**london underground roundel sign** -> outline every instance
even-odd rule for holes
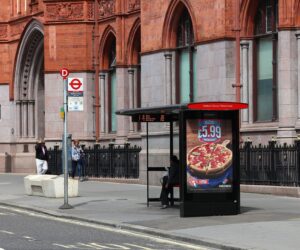
[[[75,78],[71,80],[70,85],[71,89],[75,91],[78,91],[82,85],[82,82],[77,78]]]
[[[68,91],[71,92],[83,92],[83,78],[68,78]]]

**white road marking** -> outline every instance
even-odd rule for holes
[[[54,243],[51,245],[57,246],[68,249],[76,249],[77,247],[73,245],[64,245],[56,243]]]
[[[6,212],[7,213],[1,212],[0,211],[0,216],[3,215],[3,216],[8,215],[16,215],[14,213]]]
[[[4,182],[0,182],[0,185],[8,185],[12,183]]]
[[[180,246],[184,247],[184,249],[209,250],[205,247],[199,247],[198,245],[190,244],[186,242],[178,242],[172,239],[168,239],[160,238],[156,236],[149,235],[138,232],[129,231],[125,229],[119,228],[115,228],[107,226],[86,222],[76,221],[76,219],[71,219],[73,220],[57,217],[56,217],[49,215],[41,214],[16,208],[9,208],[9,210],[23,214],[29,215],[33,217],[37,217],[46,219],[54,221],[58,221],[70,224],[82,226],[96,229],[100,230],[104,230],[110,232],[118,233],[141,238],[146,239],[160,243],[173,245]],[[8,208],[4,206],[0,206],[0,208],[5,209],[7,210]]]
[[[89,243],[89,245],[97,247],[100,247],[100,249],[111,249],[109,247],[102,245],[97,244],[99,243]]]
[[[135,247],[145,250],[153,250],[155,249],[144,247],[139,245],[128,243],[123,243],[129,246]]]
[[[99,245],[95,243],[93,244],[94,243],[90,244],[87,244],[79,242],[77,244],[81,246],[87,247],[93,249],[109,249],[108,247]]]
[[[23,238],[28,240],[29,241],[36,241],[36,239],[32,237],[28,236],[22,236]]]
[[[120,245],[116,244],[106,244],[111,246],[118,247],[120,249],[130,250],[130,248]]]
[[[0,233],[11,234],[9,235],[14,235],[15,233],[8,231],[4,230],[0,230]]]

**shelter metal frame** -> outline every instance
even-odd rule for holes
[[[180,110],[183,110],[187,108],[187,104],[180,104],[176,105],[170,105],[150,107],[142,108],[128,109],[124,109],[116,111],[116,115],[122,115],[131,116],[133,122],[146,122],[146,152],[147,186],[147,207],[149,207],[149,201],[159,201],[161,198],[149,198],[149,172],[156,171],[166,171],[165,167],[149,167],[149,127],[148,122],[168,122],[170,126],[170,159],[174,152],[173,138],[174,132],[174,127],[173,122],[179,121],[179,114]]]

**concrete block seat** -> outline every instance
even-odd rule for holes
[[[57,198],[61,198],[64,197],[64,177],[55,175],[29,175],[25,177],[24,176],[24,181],[25,191],[27,195],[40,196]],[[70,179],[68,179],[68,196],[70,197],[74,197],[78,196],[78,180]]]

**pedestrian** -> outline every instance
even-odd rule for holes
[[[72,154],[72,173],[71,173],[73,180],[77,169],[77,174],[79,178],[80,181],[83,181],[83,162],[84,154],[83,150],[80,146],[79,144],[79,140],[75,140],[73,141]]]
[[[42,175],[46,173],[48,169],[48,153],[47,148],[43,139],[41,139],[36,143],[35,148],[36,154],[35,159],[36,157],[36,163],[37,173],[38,175]]]
[[[179,183],[179,161],[177,157],[178,156],[172,155],[170,161],[170,167],[168,170],[168,174],[162,177],[162,184],[161,195],[160,195],[162,207],[160,208],[164,209],[168,207],[169,203],[169,199],[168,197],[174,185],[178,185]]]

